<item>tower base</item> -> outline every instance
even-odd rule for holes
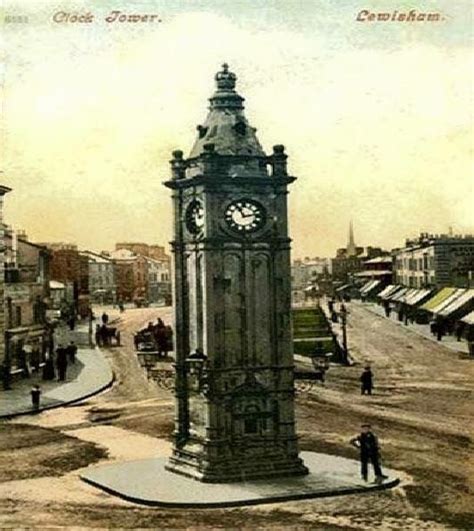
[[[213,462],[196,455],[189,451],[175,449],[172,456],[164,467],[167,471],[182,475],[206,483],[225,483],[238,482],[261,479],[269,479],[299,476],[304,476],[310,472],[304,464],[302,459],[297,456],[293,457],[283,457],[270,454],[264,458],[260,457],[253,459],[237,458]]]

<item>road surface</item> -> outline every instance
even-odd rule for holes
[[[80,405],[49,412],[33,417],[23,417],[0,425],[0,527],[47,526],[188,528],[291,527],[331,530],[342,529],[466,529],[472,527],[474,501],[472,491],[472,432],[471,427],[474,363],[393,323],[375,315],[354,303],[350,307],[348,335],[350,348],[358,364],[353,367],[331,367],[325,387],[319,384],[297,397],[297,416],[302,449],[356,457],[347,440],[357,432],[361,422],[370,421],[381,440],[384,464],[402,471],[402,485],[396,489],[371,495],[341,497],[235,509],[203,511],[170,510],[140,507],[110,496],[80,481],[77,476],[83,468],[113,461],[151,457],[169,452],[174,410],[172,393],[149,381],[139,364],[132,347],[132,332],[159,316],[170,322],[170,308],[128,310],[119,317],[124,347],[109,349],[108,355],[117,377],[117,383],[111,390]],[[375,393],[372,397],[360,396],[358,377],[365,362],[371,362],[375,375]]]

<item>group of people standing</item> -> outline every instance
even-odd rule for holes
[[[77,348],[75,342],[71,341],[69,345],[65,346],[59,343],[55,353],[55,358],[50,355],[47,359],[43,368],[43,380],[54,380],[56,375],[55,368],[57,369],[58,381],[65,381],[67,376],[68,363],[74,364],[76,362]]]

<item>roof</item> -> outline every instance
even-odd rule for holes
[[[91,260],[97,263],[110,263],[112,262],[111,258],[101,255],[92,251],[89,251],[85,250],[87,251],[82,251],[78,254],[85,256]]]
[[[137,256],[136,254],[127,249],[119,249],[117,250],[111,251],[110,256],[111,259],[116,260],[123,260],[132,261],[136,260]]]
[[[464,289],[456,289],[453,293],[441,302],[431,310],[432,312],[437,314],[453,302],[457,300],[466,290]]]
[[[443,288],[420,307],[421,310],[434,311],[432,310],[445,300],[453,293],[454,293],[456,288],[446,287]]]
[[[373,258],[364,262],[366,264],[389,263],[393,263],[391,262],[393,261],[391,256],[379,256],[374,258]]]
[[[446,317],[461,309],[465,306],[471,303],[474,299],[474,289],[468,289],[458,297],[450,303],[445,306],[439,313],[439,315]]]
[[[256,129],[249,125],[243,111],[243,98],[235,92],[236,76],[228,70],[228,66],[224,64],[221,71],[217,73],[215,77],[217,89],[210,100],[211,104],[209,113],[203,125],[198,126],[198,135],[190,154],[190,158],[194,158],[204,154],[206,144],[213,144],[215,153],[222,155],[247,155],[264,157],[265,154],[256,136]]]

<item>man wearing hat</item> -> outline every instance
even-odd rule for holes
[[[379,460],[379,446],[377,437],[371,430],[371,426],[368,424],[362,424],[362,429],[360,434],[350,440],[350,444],[359,449],[360,450],[361,468],[361,475],[365,482],[368,480],[368,467],[369,461],[371,462],[374,470],[375,478],[375,483],[382,483],[387,477],[382,472]]]

